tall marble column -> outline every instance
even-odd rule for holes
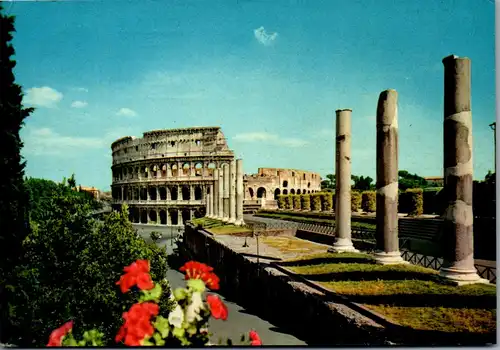
[[[236,216],[235,225],[240,226],[244,224],[243,217],[243,199],[244,195],[243,180],[243,172],[242,159],[237,159],[236,162],[236,207],[235,205],[236,211]]]
[[[357,252],[353,245],[351,238],[351,121],[352,109],[336,110],[336,148],[335,171],[336,178],[335,215],[335,229],[336,241],[329,250],[335,252]]]
[[[230,168],[229,164],[225,164],[223,168],[223,219],[221,219],[225,222],[229,222],[229,196],[230,172]]]
[[[218,211],[217,215],[219,220],[223,220],[224,215],[223,214],[223,193],[224,189],[223,174],[223,168],[219,168],[218,171],[218,199],[217,197],[218,205]]]
[[[177,212],[178,218],[178,224],[179,226],[183,226],[184,224],[183,216],[182,214],[182,210],[178,210]]]
[[[235,160],[231,160],[229,167],[229,218],[228,223],[234,224],[236,220],[236,164]]]
[[[480,278],[474,266],[473,223],[474,218],[473,213],[472,198],[473,178],[471,92],[471,64],[470,59],[452,55],[443,59],[444,71],[444,122],[443,126],[444,136],[444,165],[444,191],[447,207],[444,214],[443,243],[444,262],[439,274],[443,277],[459,285],[477,283],[488,283],[488,281]]]
[[[212,200],[213,204],[213,210],[211,218],[218,219],[218,192],[219,186],[219,169],[214,169],[213,174],[213,181],[214,179],[213,186],[213,196]]]
[[[376,186],[377,190],[376,197],[376,246],[375,259],[377,263],[384,264],[398,264],[407,263],[402,259],[399,249],[398,224],[398,126],[397,105],[398,93],[394,90],[386,90],[381,93],[379,97],[377,109],[376,122],[377,135],[376,140]]]
[[[205,203],[206,211],[205,217],[209,218],[211,214],[210,201],[210,194],[209,194],[205,196],[207,197],[206,198],[205,202],[207,203]]]

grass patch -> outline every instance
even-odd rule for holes
[[[199,218],[192,220],[193,224],[197,227],[199,226],[213,234],[220,235],[226,235],[242,233],[251,233],[252,230],[245,226],[236,226],[232,224],[228,224],[218,220],[202,217],[204,218]]]
[[[265,236],[261,238],[263,243],[269,246],[277,249],[284,253],[289,252],[310,252],[316,250],[325,250],[324,247],[314,243],[294,237],[284,236]]]
[[[418,330],[430,330],[448,332],[490,333],[496,331],[496,286],[480,284],[457,287],[443,283],[438,277],[438,272],[424,267],[412,265],[376,265],[368,254],[358,253],[321,253],[285,261],[287,268],[341,295],[348,296],[351,301],[359,303],[401,325]]]
[[[286,220],[295,222],[310,223],[324,223],[330,225],[335,226],[335,219],[307,218],[309,217],[296,216],[292,214],[270,213],[264,212],[261,213],[259,212],[254,215],[260,217],[265,217]],[[352,220],[351,223],[351,227],[356,228],[363,228],[371,230],[375,230],[377,225],[364,222],[359,222]]]

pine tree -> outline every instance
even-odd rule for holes
[[[9,301],[14,292],[16,275],[13,268],[18,265],[23,253],[22,243],[29,232],[28,217],[28,195],[24,185],[24,173],[25,165],[20,154],[23,144],[20,138],[19,133],[25,119],[34,109],[22,107],[22,94],[21,87],[15,83],[15,78],[13,72],[16,63],[12,58],[15,52],[13,47],[10,43],[13,38],[12,33],[15,32],[13,16],[6,15],[0,2],[0,172],[1,176],[0,188],[0,294],[1,306],[0,313],[2,325],[2,340],[7,336],[8,330]]]

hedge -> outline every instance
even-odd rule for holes
[[[362,194],[361,207],[363,211],[368,212],[375,212],[376,210],[376,191],[363,191]]]
[[[320,193],[321,203],[321,207],[322,211],[327,211],[325,212],[332,211],[333,207],[333,196],[331,192],[322,192],[324,193]]]
[[[293,203],[293,209],[300,210],[301,208],[301,195],[300,195],[294,194],[296,195],[292,195]]]
[[[407,189],[406,192],[410,195],[408,196],[409,202],[409,207],[408,216],[419,216],[423,214],[423,190],[420,188],[417,188],[413,189]]]
[[[278,198],[278,208],[281,209],[285,209],[285,199],[286,195],[279,195]]]
[[[360,193],[356,191],[351,191],[351,211],[354,212],[358,212],[361,208],[361,193]]]
[[[285,195],[285,209],[289,210],[293,209],[293,204],[292,195]]]
[[[321,194],[319,193],[312,193],[311,195],[310,193],[311,203],[311,210],[314,211],[321,211]]]
[[[300,196],[301,198],[301,209],[304,211],[310,211],[311,209],[311,207],[310,194],[305,194]]]

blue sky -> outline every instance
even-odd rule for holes
[[[78,183],[107,190],[111,182],[111,142],[122,136],[141,136],[145,130],[220,125],[237,157],[243,157],[245,173],[255,173],[258,167],[294,168],[320,172],[323,176],[334,171],[334,125],[336,108],[352,108],[352,174],[375,176],[375,113],[379,93],[390,87],[399,92],[400,168],[425,176],[442,176],[443,65],[441,59],[451,53],[472,59],[472,96],[475,178],[482,179],[488,170],[493,168],[493,134],[488,125],[495,119],[494,4],[488,0],[405,1],[397,0],[212,0],[16,2],[3,4],[7,13],[16,15],[16,80],[24,87],[26,105],[34,105],[37,109],[28,119],[22,131],[28,176],[41,177],[58,181],[74,172]]]

